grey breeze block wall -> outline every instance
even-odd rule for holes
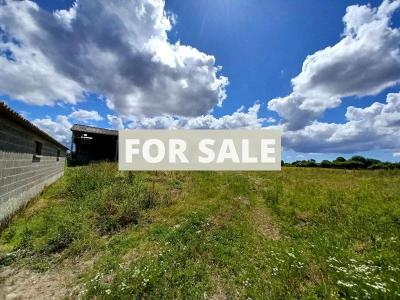
[[[51,184],[63,175],[64,171],[66,151],[62,148],[25,128],[13,120],[0,116],[0,225],[11,215],[24,205],[33,197],[40,193],[44,187]],[[35,141],[42,143],[42,158],[35,158],[36,146]],[[57,159],[57,150],[59,150],[60,155]]]

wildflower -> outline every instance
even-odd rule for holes
[[[329,262],[333,261],[339,263],[339,261],[334,257],[329,256],[327,260],[327,262]]]
[[[362,289],[362,291],[363,291],[365,296],[368,297],[370,296],[369,292],[365,289]]]
[[[250,284],[249,279],[245,279],[247,280],[243,281],[244,286],[247,286],[245,287],[250,286]]]
[[[385,293],[388,290],[385,288],[386,284],[384,283],[375,282],[375,284],[366,283],[366,285],[367,285],[377,290],[379,290]]]
[[[122,291],[126,289],[127,285],[126,286],[125,282],[123,282],[120,284],[120,288]]]
[[[350,282],[346,282],[339,280],[338,279],[337,284],[340,285],[350,288],[356,286],[357,286],[357,284]]]

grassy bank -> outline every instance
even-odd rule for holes
[[[64,177],[45,191],[14,219],[2,233],[0,239],[0,267],[33,270],[42,274],[49,273],[67,260],[85,266],[72,284],[80,286],[79,296],[90,298],[207,298],[221,299],[232,298],[272,299],[319,298],[400,299],[400,171],[358,171],[288,168],[280,172],[192,172],[126,173],[118,172],[115,165],[103,163],[84,167],[68,168]]]

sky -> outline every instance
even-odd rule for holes
[[[193,129],[282,128],[283,160],[290,161],[314,158],[318,161],[339,156],[350,157],[357,154],[389,161],[400,161],[400,0],[385,1],[205,0],[188,1],[172,0],[123,0],[119,1],[81,0],[77,2],[66,0],[16,1],[0,0],[0,96],[10,107],[65,144],[70,144],[70,126],[75,123],[110,128],[174,128]]]

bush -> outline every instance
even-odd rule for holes
[[[327,160],[324,160],[320,163],[320,167],[325,168],[331,168],[333,165],[331,162]]]
[[[362,156],[354,156],[352,157],[351,157],[350,161],[354,162],[358,162],[362,164],[364,168],[365,167],[367,166],[367,159]]]
[[[292,165],[298,167],[317,167],[316,161],[313,159],[309,159],[311,160],[307,160],[297,161],[293,162]]]
[[[362,156],[354,156],[348,160],[342,157],[338,157],[334,160],[332,162],[328,160],[323,160],[322,162],[317,164],[314,159],[298,161],[295,161],[291,163],[285,164],[285,166],[304,167],[315,167],[328,168],[351,169],[370,169],[368,170],[385,169],[389,170],[396,169],[400,169],[400,163],[382,162],[375,159],[365,158]]]
[[[71,224],[60,224],[56,230],[56,234],[48,240],[46,246],[43,250],[43,252],[47,253],[47,254],[60,252],[67,248],[73,241],[79,237],[79,229],[75,226]]]
[[[133,184],[129,185],[120,182],[110,186],[97,192],[92,196],[90,201],[94,215],[96,226],[102,234],[118,231],[132,224],[137,224],[140,215],[140,211],[154,206],[154,202],[146,186],[136,180]]]
[[[87,167],[77,167],[73,170],[73,174],[68,177],[67,184],[67,188],[69,195],[71,199],[79,200],[83,198],[87,194],[105,187],[112,185],[115,181],[118,172],[116,164],[102,163],[95,163],[97,164],[92,164]]]
[[[29,214],[29,217],[22,221],[19,228],[10,225],[3,238],[13,243],[13,250],[23,249],[28,251],[30,255],[37,257],[43,254],[50,255],[56,253],[82,252],[91,247],[90,241],[95,236],[107,234],[112,234],[130,226],[138,223],[142,211],[154,207],[156,203],[155,195],[149,191],[148,185],[140,175],[129,176],[117,170],[116,164],[100,163],[82,167],[68,168],[64,178],[57,184],[52,186],[53,191],[47,194],[47,199],[36,199],[45,205],[46,209]],[[33,208],[36,202],[32,201]]]
[[[334,161],[333,164],[333,166],[337,168],[348,169],[361,169],[365,168],[365,166],[362,162],[350,160],[343,162]]]

